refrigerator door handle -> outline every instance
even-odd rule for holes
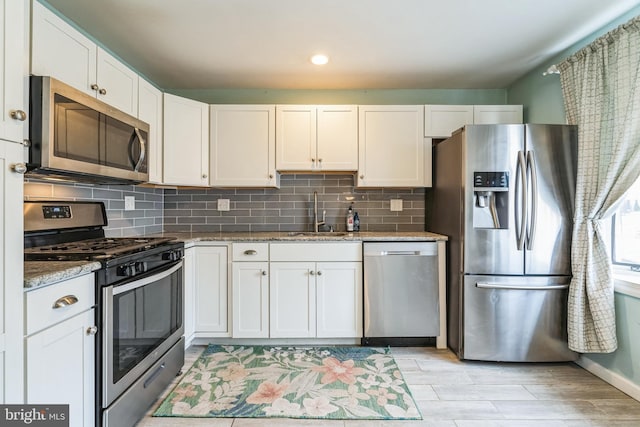
[[[537,173],[537,167],[533,151],[527,151],[527,168],[528,176],[530,173],[531,195],[531,207],[529,219],[529,224],[527,225],[526,242],[527,250],[532,250],[533,248],[536,231],[538,202]]]
[[[569,285],[568,284],[560,285],[536,286],[523,286],[513,285],[498,283],[483,283],[479,282],[475,284],[477,288],[488,289],[513,290],[539,290],[543,291],[550,290],[561,290],[568,289]]]
[[[518,151],[518,156],[516,172],[516,182],[515,207],[514,211],[515,217],[517,250],[523,250],[524,248],[526,228],[526,222],[525,220],[528,209],[527,204],[526,165],[525,156],[523,151]]]

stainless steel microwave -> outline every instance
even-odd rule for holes
[[[138,183],[148,181],[147,157],[149,125],[83,92],[69,86],[51,77],[30,76],[30,140],[28,176],[41,177],[96,183]]]

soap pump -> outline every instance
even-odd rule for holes
[[[354,231],[354,218],[353,209],[351,205],[350,205],[347,212],[346,221],[346,229],[349,233],[350,232]]]

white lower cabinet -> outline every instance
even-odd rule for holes
[[[232,262],[232,305],[233,309],[232,334],[233,338],[269,338],[269,263],[265,261],[259,262]]]
[[[217,336],[228,336],[229,331],[228,324],[228,264],[227,246],[196,246],[194,263],[195,285],[194,305],[195,313],[195,330],[196,336],[208,337]]]
[[[326,338],[345,338],[362,337],[362,266],[361,262],[271,262],[270,310],[270,337],[275,338],[305,338],[309,337]]]
[[[270,338],[307,338],[316,336],[316,298],[315,263],[309,262],[272,262],[270,265],[271,269],[270,292]]]
[[[312,243],[253,243],[232,244],[232,299],[233,315],[232,338],[360,338],[362,334],[362,256],[361,243],[316,242]]]
[[[26,336],[25,340],[26,356],[26,402],[30,404],[69,404],[69,426],[74,427],[94,426],[95,404],[94,400],[95,390],[95,335],[97,331],[95,327],[94,298],[94,275],[85,275],[61,283],[26,292]]]
[[[363,297],[362,262],[324,262],[316,264],[316,337],[321,338],[349,338],[362,336],[362,305]]]

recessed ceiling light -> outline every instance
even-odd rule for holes
[[[326,55],[321,54],[317,54],[311,57],[311,62],[316,65],[324,65],[328,63],[329,59]]]

